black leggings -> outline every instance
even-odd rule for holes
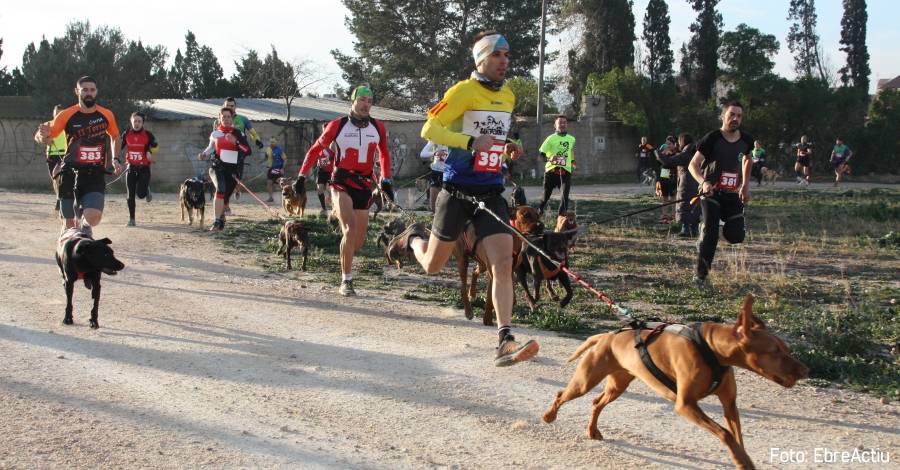
[[[731,193],[715,192],[713,196],[702,198],[701,203],[703,215],[703,226],[699,249],[696,271],[697,278],[706,278],[712,264],[719,238],[719,220],[724,221],[723,236],[730,244],[742,243],[745,237],[745,223],[743,211],[743,205],[737,193]]]
[[[125,176],[125,180],[127,191],[127,203],[131,220],[135,218],[135,206],[136,208],[135,197],[142,199],[148,196],[149,188],[149,184],[151,172],[149,166],[133,166],[129,165]]]
[[[563,171],[561,175],[554,171],[545,173],[543,187],[544,191],[542,200],[540,204],[540,212],[543,213],[552,193],[555,188],[561,188],[562,193],[560,206],[557,214],[563,215],[568,210],[569,196],[571,185],[571,173]]]
[[[765,162],[759,161],[753,163],[751,170],[751,176],[757,180],[758,184],[761,184],[762,180],[762,169],[765,165]]]
[[[216,188],[215,199],[223,199],[226,206],[229,202],[230,198],[233,193],[236,186],[236,182],[234,176],[238,174],[238,165],[221,162],[219,162],[209,169],[210,176]]]

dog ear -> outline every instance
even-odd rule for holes
[[[737,339],[742,340],[745,338],[749,339],[752,335],[752,320],[753,316],[752,311],[752,306],[754,302],[754,298],[752,294],[748,294],[743,301],[740,314],[734,328],[734,334]]]
[[[109,245],[113,242],[108,238],[102,238],[104,239],[96,240],[107,245]]]

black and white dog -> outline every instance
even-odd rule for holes
[[[74,288],[76,281],[83,280],[85,287],[91,290],[93,305],[91,312],[90,327],[94,329],[99,328],[98,317],[99,302],[101,289],[100,280],[102,273],[113,275],[124,268],[124,264],[115,258],[109,238],[94,240],[74,227],[65,231],[58,240],[56,259],[60,272],[63,278],[67,300],[63,324],[69,325],[73,324],[73,300]]]

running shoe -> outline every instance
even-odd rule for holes
[[[232,215],[232,211],[231,211],[230,207],[226,206],[224,209],[224,210],[223,214],[227,216],[231,216]]]
[[[153,202],[152,201],[153,197],[152,193],[148,188],[148,191],[145,199],[147,203]]]
[[[353,280],[344,280],[341,284],[339,290],[340,295],[345,296],[356,296],[355,290],[353,286]]]
[[[703,277],[695,276],[693,277],[692,282],[697,289],[701,291],[708,289],[712,286],[711,285],[707,278]]]
[[[540,348],[538,343],[534,340],[530,340],[520,345],[511,334],[505,337],[502,343],[498,346],[496,356],[494,360],[494,365],[498,367],[506,367],[514,365],[518,363],[530,360],[536,356]]]
[[[135,227],[136,225],[135,219],[132,218],[131,220],[130,218],[127,224],[128,227]]]

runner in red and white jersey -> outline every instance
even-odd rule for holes
[[[131,127],[124,132],[121,137],[121,150],[124,154],[127,165],[126,172],[127,203],[129,212],[129,221],[127,226],[136,226],[135,220],[136,198],[145,199],[148,203],[153,199],[149,187],[151,173],[150,166],[154,161],[152,155],[159,148],[154,135],[144,128],[145,114],[135,111],[130,117]]]
[[[329,122],[324,131],[307,153],[294,186],[295,192],[305,191],[305,178],[324,152],[334,144],[335,148],[334,165],[329,183],[334,208],[341,225],[343,234],[340,251],[342,279],[340,290],[341,295],[355,295],[352,283],[352,263],[354,254],[364,245],[368,221],[368,209],[372,202],[372,190],[375,183],[373,169],[377,151],[382,174],[381,183],[382,190],[393,200],[390,159],[386,131],[382,123],[370,117],[369,113],[373,99],[373,92],[367,86],[357,86],[351,96],[352,103],[349,115]]]

